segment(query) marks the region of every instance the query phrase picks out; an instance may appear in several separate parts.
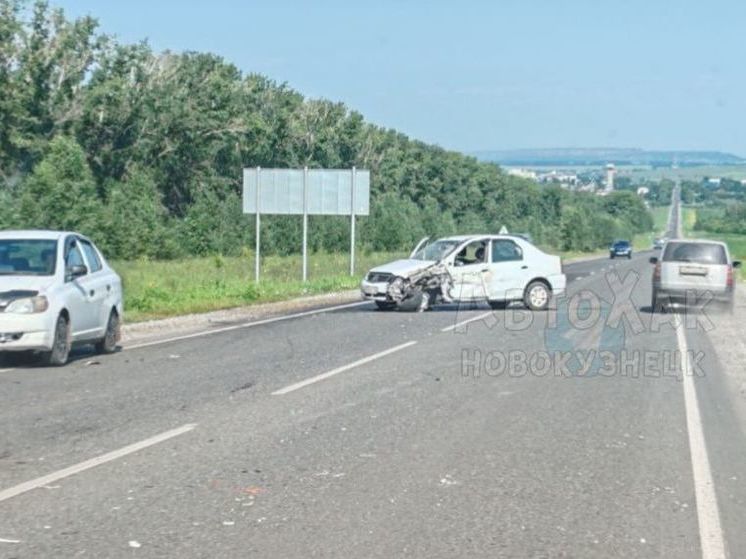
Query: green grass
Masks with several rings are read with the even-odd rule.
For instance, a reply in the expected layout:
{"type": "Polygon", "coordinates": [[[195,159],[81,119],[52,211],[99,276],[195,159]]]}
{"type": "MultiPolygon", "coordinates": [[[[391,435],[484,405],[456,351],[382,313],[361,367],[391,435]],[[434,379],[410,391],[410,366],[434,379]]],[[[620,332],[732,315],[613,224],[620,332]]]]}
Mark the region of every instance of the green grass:
{"type": "MultiPolygon", "coordinates": [[[[731,256],[735,260],[740,260],[746,263],[746,235],[717,233],[708,231],[694,229],[697,219],[697,213],[701,209],[690,207],[682,207],[682,228],[685,237],[716,240],[725,242],[728,246],[731,256]]],[[[741,270],[739,274],[740,279],[744,281],[744,274],[741,270]]]]}
{"type": "Polygon", "coordinates": [[[204,312],[258,303],[285,300],[296,297],[355,288],[359,283],[361,275],[374,266],[406,256],[400,253],[383,253],[357,254],[355,277],[349,276],[349,254],[309,254],[309,281],[304,284],[301,280],[301,255],[267,257],[263,259],[260,284],[254,283],[254,262],[251,254],[244,257],[209,257],[167,261],[136,260],[112,262],[113,266],[122,277],[124,286],[126,319],[131,322],[198,312],[204,312]]]}

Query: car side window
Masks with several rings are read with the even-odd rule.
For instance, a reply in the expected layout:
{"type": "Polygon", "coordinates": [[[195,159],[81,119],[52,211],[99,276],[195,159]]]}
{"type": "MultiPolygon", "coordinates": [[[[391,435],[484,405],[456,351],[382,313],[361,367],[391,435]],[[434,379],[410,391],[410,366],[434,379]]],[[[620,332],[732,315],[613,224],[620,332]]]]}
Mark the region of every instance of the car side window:
{"type": "Polygon", "coordinates": [[[96,250],[90,242],[83,240],[79,240],[78,243],[82,248],[90,270],[93,273],[100,271],[102,268],[102,264],[100,259],[96,250]]]}
{"type": "Polygon", "coordinates": [[[492,240],[492,262],[494,263],[512,261],[519,261],[523,259],[523,254],[521,249],[517,244],[510,240],[502,239],[492,240]]]}
{"type": "Polygon", "coordinates": [[[86,266],[79,248],[77,244],[69,243],[66,249],[65,262],[66,268],[71,268],[75,266],[86,266]]]}

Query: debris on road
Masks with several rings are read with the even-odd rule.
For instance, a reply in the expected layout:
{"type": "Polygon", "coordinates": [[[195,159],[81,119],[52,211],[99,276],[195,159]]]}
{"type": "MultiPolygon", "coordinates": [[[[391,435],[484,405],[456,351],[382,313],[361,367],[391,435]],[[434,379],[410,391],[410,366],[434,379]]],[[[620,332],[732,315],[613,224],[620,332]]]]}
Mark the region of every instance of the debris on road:
{"type": "Polygon", "coordinates": [[[130,540],[128,543],[129,547],[134,548],[140,548],[141,546],[141,545],[138,541],[134,540],[130,540]]]}
{"type": "Polygon", "coordinates": [[[441,477],[440,484],[443,486],[447,486],[458,485],[459,481],[453,480],[451,476],[447,474],[442,479],[441,477]]]}

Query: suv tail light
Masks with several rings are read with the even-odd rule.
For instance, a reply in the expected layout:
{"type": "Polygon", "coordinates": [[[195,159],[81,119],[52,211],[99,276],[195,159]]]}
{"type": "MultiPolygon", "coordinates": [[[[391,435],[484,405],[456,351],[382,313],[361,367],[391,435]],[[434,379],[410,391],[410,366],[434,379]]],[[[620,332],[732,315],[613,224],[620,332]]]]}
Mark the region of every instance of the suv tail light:
{"type": "Polygon", "coordinates": [[[655,266],[653,276],[653,280],[656,281],[660,281],[661,277],[661,263],[660,261],[655,264],[655,266]]]}

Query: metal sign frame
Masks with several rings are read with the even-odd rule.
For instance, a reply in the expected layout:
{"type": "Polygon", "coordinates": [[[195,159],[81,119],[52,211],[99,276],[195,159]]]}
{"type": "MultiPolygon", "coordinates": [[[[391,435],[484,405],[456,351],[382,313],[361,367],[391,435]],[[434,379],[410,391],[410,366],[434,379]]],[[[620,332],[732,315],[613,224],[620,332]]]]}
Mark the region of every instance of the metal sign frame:
{"type": "Polygon", "coordinates": [[[255,250],[255,281],[259,283],[260,273],[260,250],[261,214],[290,215],[302,215],[303,225],[302,256],[302,280],[307,281],[308,271],[307,262],[308,215],[350,215],[350,275],[354,276],[355,260],[355,215],[369,215],[370,193],[370,174],[369,170],[347,169],[268,169],[256,167],[243,169],[243,213],[256,215],[255,250]]]}

